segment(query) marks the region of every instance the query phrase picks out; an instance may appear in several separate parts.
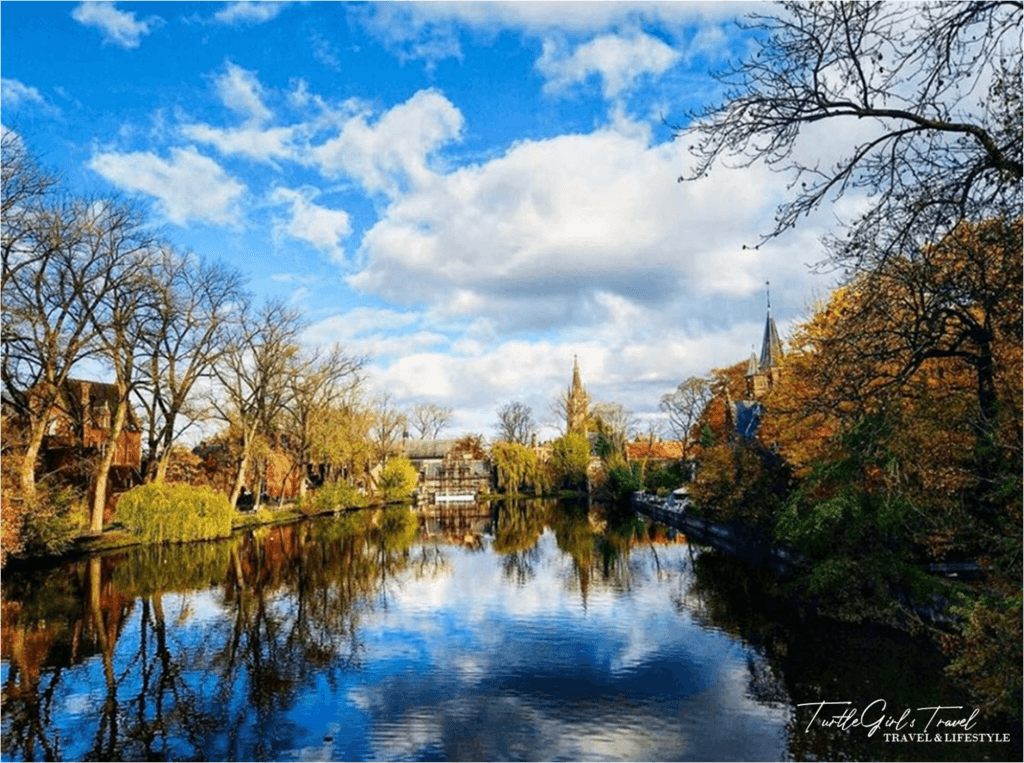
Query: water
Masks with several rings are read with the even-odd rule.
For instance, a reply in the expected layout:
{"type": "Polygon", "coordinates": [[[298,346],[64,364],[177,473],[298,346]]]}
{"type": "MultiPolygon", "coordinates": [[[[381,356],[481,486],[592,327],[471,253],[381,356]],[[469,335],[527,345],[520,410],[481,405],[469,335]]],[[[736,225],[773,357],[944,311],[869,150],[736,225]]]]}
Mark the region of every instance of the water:
{"type": "Polygon", "coordinates": [[[807,702],[885,697],[891,706],[961,703],[929,648],[902,636],[869,632],[821,632],[816,624],[786,622],[763,610],[755,585],[731,564],[657,533],[609,525],[600,513],[545,502],[411,512],[406,509],[372,511],[253,531],[225,542],[130,550],[43,570],[5,573],[3,581],[3,751],[5,759],[402,760],[774,760],[790,758],[1019,758],[1019,741],[986,745],[885,744],[861,728],[843,731],[812,725],[807,702]]]}

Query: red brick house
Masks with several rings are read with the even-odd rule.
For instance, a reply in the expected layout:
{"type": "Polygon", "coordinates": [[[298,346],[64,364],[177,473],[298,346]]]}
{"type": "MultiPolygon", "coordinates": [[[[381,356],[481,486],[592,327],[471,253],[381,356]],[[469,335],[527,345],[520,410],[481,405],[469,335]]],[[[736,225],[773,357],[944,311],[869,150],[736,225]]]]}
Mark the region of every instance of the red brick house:
{"type": "MultiPolygon", "coordinates": [[[[69,476],[82,473],[84,462],[92,460],[109,447],[108,432],[117,399],[117,391],[115,385],[85,380],[70,379],[65,383],[59,402],[51,410],[51,419],[40,453],[46,472],[64,472],[69,476]]],[[[133,410],[129,405],[125,426],[114,444],[115,451],[110,481],[114,489],[125,489],[141,478],[141,426],[133,410]]]]}

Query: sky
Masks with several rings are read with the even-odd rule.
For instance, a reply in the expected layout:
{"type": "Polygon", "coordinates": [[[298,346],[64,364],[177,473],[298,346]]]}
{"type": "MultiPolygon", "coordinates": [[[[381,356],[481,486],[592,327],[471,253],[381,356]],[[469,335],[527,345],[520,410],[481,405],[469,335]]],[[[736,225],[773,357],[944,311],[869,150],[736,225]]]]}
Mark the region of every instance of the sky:
{"type": "MultiPolygon", "coordinates": [[[[137,200],[172,244],[237,266],[255,295],[283,299],[301,310],[309,323],[303,340],[311,346],[339,343],[351,354],[367,355],[367,389],[403,409],[428,402],[454,409],[447,436],[473,432],[494,437],[497,407],[516,400],[530,406],[544,436],[557,434],[552,402],[570,383],[574,357],[593,401],[623,404],[642,430],[661,422],[658,401],[685,379],[742,360],[761,345],[769,280],[772,311],[784,337],[833,284],[809,267],[824,256],[820,240],[855,199],[824,209],[793,231],[753,250],[767,232],[790,179],[761,166],[717,169],[699,182],[677,182],[692,164],[684,133],[689,111],[723,98],[712,72],[750,52],[753,32],[734,22],[759,4],[726,2],[302,3],[116,3],[4,2],[0,8],[1,122],[75,190],[137,200]]],[[[809,137],[809,151],[836,142],[832,134],[809,137]]]]}

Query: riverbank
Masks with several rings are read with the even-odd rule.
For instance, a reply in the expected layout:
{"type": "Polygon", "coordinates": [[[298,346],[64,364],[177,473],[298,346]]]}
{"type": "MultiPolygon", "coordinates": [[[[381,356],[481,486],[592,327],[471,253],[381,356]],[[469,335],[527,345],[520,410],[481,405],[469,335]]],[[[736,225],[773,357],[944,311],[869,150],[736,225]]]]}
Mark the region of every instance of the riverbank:
{"type": "MultiPolygon", "coordinates": [[[[777,580],[779,589],[792,597],[793,590],[805,588],[792,583],[806,575],[807,558],[794,549],[774,542],[755,529],[738,522],[720,523],[690,513],[688,500],[663,499],[646,493],[634,493],[631,504],[635,511],[685,534],[693,543],[713,548],[753,569],[770,571],[777,580]]],[[[975,577],[979,571],[976,566],[930,565],[919,571],[925,578],[914,591],[895,590],[890,593],[902,616],[894,620],[890,611],[886,617],[863,618],[868,621],[914,630],[923,625],[951,632],[962,628],[964,617],[956,612],[956,603],[976,597],[960,576],[975,577]]],[[[801,597],[801,605],[812,607],[825,617],[849,620],[814,598],[801,597]]]]}

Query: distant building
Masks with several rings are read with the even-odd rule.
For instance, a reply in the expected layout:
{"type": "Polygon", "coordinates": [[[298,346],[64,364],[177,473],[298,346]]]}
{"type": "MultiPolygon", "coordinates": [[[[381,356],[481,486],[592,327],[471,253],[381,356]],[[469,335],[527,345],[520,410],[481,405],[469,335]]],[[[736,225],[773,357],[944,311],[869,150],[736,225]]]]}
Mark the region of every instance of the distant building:
{"type": "Polygon", "coordinates": [[[436,440],[405,440],[404,445],[404,455],[418,471],[416,494],[419,501],[433,503],[454,500],[474,500],[478,495],[493,492],[492,466],[484,451],[475,438],[436,440]]]}
{"type": "Polygon", "coordinates": [[[566,402],[566,432],[587,435],[587,422],[589,403],[589,397],[581,382],[578,359],[574,356],[574,361],[572,381],[567,393],[566,402]]]}
{"type": "Polygon", "coordinates": [[[772,315],[769,294],[766,320],[760,357],[752,352],[748,366],[746,377],[747,385],[747,399],[752,400],[759,400],[777,385],[781,377],[781,363],[783,355],[782,343],[780,338],[772,315]]]}
{"type": "Polygon", "coordinates": [[[749,439],[756,435],[764,409],[761,400],[780,383],[782,372],[783,346],[772,314],[769,293],[767,303],[767,312],[760,356],[752,352],[746,372],[746,399],[729,406],[729,413],[733,415],[732,428],[741,437],[749,439]]]}

